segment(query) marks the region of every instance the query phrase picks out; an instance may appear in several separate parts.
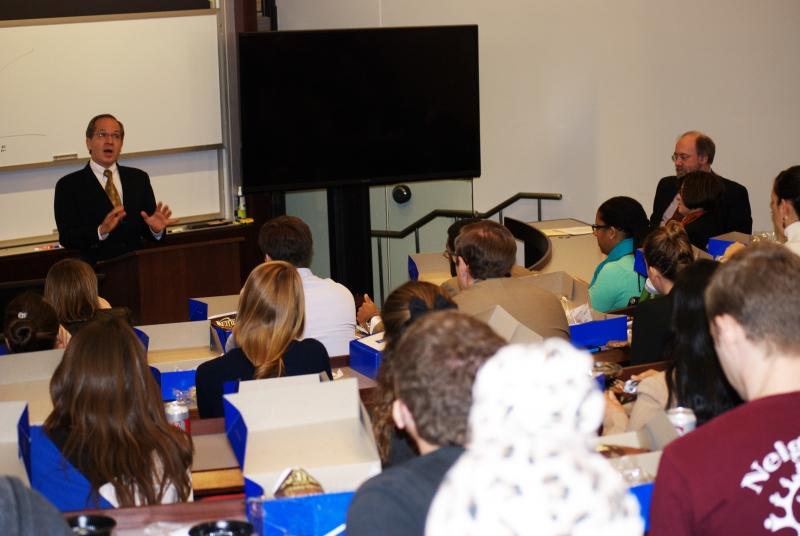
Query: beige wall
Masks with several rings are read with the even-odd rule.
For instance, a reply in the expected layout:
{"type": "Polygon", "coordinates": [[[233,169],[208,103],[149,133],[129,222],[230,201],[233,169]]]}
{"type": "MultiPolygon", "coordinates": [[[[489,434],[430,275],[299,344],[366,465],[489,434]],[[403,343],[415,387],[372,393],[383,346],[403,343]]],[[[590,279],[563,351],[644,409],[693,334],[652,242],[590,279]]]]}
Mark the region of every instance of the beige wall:
{"type": "MultiPolygon", "coordinates": [[[[597,205],[610,196],[624,194],[636,197],[649,213],[657,179],[672,172],[670,157],[676,135],[688,129],[704,129],[719,145],[714,170],[749,187],[756,231],[770,228],[768,202],[770,182],[780,169],[800,162],[800,75],[796,58],[800,45],[800,2],[793,0],[722,0],[655,2],[644,0],[496,0],[278,0],[279,26],[284,29],[477,23],[480,27],[482,177],[474,182],[475,209],[483,211],[518,191],[562,192],[566,199],[559,203],[545,203],[545,217],[573,216],[591,221],[597,205]]],[[[520,204],[506,214],[529,219],[535,218],[535,206],[520,204]]]]}

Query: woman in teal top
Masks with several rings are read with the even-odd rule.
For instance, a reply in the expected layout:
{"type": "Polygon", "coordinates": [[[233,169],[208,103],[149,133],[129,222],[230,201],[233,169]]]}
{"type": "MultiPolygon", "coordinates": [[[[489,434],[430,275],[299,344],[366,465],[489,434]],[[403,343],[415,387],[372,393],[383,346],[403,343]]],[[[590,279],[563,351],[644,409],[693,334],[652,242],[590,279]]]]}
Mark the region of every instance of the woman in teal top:
{"type": "Polygon", "coordinates": [[[593,229],[598,245],[607,258],[596,267],[589,289],[591,307],[602,312],[627,307],[631,298],[640,296],[646,279],[634,271],[634,252],[640,245],[648,230],[648,218],[643,208],[635,199],[620,196],[609,199],[600,206],[597,212],[593,229]]]}

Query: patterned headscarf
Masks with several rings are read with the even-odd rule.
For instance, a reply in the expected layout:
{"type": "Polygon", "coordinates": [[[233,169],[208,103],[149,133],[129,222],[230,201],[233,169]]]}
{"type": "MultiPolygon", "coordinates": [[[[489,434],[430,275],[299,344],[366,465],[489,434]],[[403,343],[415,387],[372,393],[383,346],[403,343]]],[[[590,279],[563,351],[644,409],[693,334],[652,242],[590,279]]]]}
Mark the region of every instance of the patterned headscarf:
{"type": "Polygon", "coordinates": [[[432,503],[427,522],[426,534],[495,535],[508,534],[622,536],[642,534],[643,526],[636,499],[629,494],[620,474],[589,445],[602,421],[604,400],[591,373],[591,358],[562,340],[550,339],[540,344],[507,346],[485,364],[477,375],[473,391],[473,404],[469,418],[470,437],[467,450],[448,473],[432,503]]]}

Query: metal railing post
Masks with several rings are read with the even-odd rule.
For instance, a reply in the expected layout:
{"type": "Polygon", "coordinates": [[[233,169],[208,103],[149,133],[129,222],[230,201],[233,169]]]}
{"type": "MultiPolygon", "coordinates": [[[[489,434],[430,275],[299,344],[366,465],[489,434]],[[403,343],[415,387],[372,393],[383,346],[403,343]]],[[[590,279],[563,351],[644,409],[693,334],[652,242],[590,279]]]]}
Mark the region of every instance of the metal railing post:
{"type": "Polygon", "coordinates": [[[381,239],[379,236],[377,239],[377,247],[378,263],[380,298],[381,307],[385,300],[384,290],[383,271],[383,261],[381,239]]]}

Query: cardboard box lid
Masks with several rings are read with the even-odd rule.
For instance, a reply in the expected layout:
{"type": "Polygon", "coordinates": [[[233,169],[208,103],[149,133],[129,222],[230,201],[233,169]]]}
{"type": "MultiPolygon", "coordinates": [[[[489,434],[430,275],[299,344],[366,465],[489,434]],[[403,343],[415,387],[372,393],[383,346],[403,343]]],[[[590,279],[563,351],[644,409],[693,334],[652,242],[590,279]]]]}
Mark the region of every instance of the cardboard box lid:
{"type": "Polygon", "coordinates": [[[293,388],[302,385],[316,384],[320,382],[320,376],[317,374],[307,374],[303,375],[291,376],[244,381],[240,381],[238,393],[247,393],[264,389],[287,388],[293,388]]]}
{"type": "Polygon", "coordinates": [[[207,317],[211,317],[229,313],[235,313],[238,308],[239,294],[208,297],[191,298],[189,299],[206,304],[207,308],[207,317]]]}
{"type": "Polygon", "coordinates": [[[597,437],[594,444],[602,444],[646,448],[652,451],[660,451],[672,441],[679,437],[674,427],[668,418],[665,411],[659,411],[655,415],[641,430],[597,437]]]}
{"type": "Polygon", "coordinates": [[[48,382],[61,360],[64,349],[55,349],[46,351],[12,354],[0,358],[0,385],[5,385],[46,379],[48,382]]]}
{"type": "Polygon", "coordinates": [[[25,443],[28,439],[28,432],[27,403],[20,401],[0,402],[0,474],[18,477],[24,484],[29,484],[28,474],[25,465],[25,460],[21,457],[25,451],[25,443]],[[23,442],[22,448],[19,441],[23,442]]]}
{"type": "Polygon", "coordinates": [[[286,467],[302,467],[320,482],[326,492],[354,490],[361,482],[380,471],[380,461],[367,414],[359,398],[356,379],[344,379],[335,382],[309,383],[304,380],[290,387],[285,383],[276,387],[265,381],[258,389],[226,396],[226,429],[234,451],[243,466],[243,473],[246,479],[262,488],[265,495],[271,495],[277,478],[286,467]]]}
{"type": "Polygon", "coordinates": [[[61,361],[63,349],[8,355],[0,358],[0,401],[24,401],[28,403],[29,421],[34,424],[42,424],[52,410],[52,403],[49,390],[50,380],[55,370],[61,361]]]}
{"type": "Polygon", "coordinates": [[[439,285],[451,278],[450,267],[449,263],[443,256],[441,252],[429,253],[420,253],[410,254],[409,259],[415,266],[417,273],[417,280],[430,282],[434,284],[439,285]]]}
{"type": "Polygon", "coordinates": [[[222,355],[224,349],[211,345],[211,328],[208,320],[148,325],[136,327],[150,337],[147,358],[149,364],[163,373],[181,370],[195,370],[201,363],[222,355]]]}
{"type": "Polygon", "coordinates": [[[714,238],[720,240],[732,242],[738,242],[744,245],[749,245],[751,241],[751,235],[735,231],[726,233],[713,237],[714,238]]]}
{"type": "Polygon", "coordinates": [[[263,380],[254,388],[239,393],[223,395],[236,408],[247,425],[249,433],[265,430],[276,430],[345,419],[358,418],[360,401],[356,379],[344,379],[339,381],[312,384],[301,382],[288,389],[279,388],[270,388],[272,380],[263,380]]]}
{"type": "Polygon", "coordinates": [[[493,330],[510,344],[526,344],[535,343],[543,341],[543,337],[526,326],[523,325],[500,305],[497,305],[489,309],[480,312],[474,315],[474,317],[488,324],[493,330]]]}
{"type": "Polygon", "coordinates": [[[525,280],[530,282],[540,288],[555,294],[558,298],[565,297],[572,307],[588,303],[589,299],[588,284],[581,280],[575,278],[566,272],[562,271],[541,273],[525,276],[525,280]]]}
{"type": "Polygon", "coordinates": [[[136,327],[147,334],[150,340],[148,351],[171,350],[196,347],[210,347],[210,329],[208,320],[160,324],[138,326],[136,327]]]}

